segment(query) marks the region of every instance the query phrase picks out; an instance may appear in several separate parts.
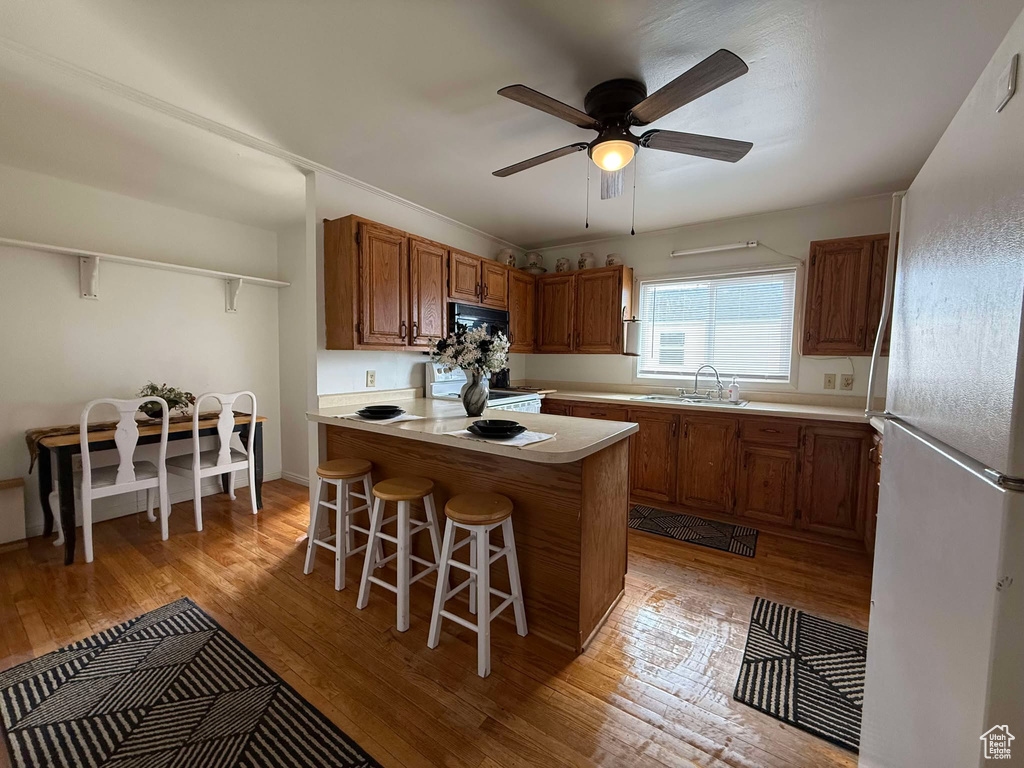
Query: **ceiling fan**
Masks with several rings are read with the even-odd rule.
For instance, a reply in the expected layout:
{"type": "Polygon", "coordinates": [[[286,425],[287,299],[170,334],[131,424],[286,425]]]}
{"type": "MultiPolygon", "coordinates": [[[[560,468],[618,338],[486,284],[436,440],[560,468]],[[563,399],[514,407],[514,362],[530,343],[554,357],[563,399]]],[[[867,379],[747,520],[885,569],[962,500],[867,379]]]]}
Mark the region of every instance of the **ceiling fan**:
{"type": "Polygon", "coordinates": [[[634,79],[613,79],[598,84],[586,94],[582,111],[521,84],[507,86],[499,90],[497,94],[547,113],[583,128],[598,131],[598,136],[590,143],[580,142],[547,152],[493,172],[493,176],[506,177],[552,160],[584,150],[602,171],[611,172],[619,171],[629,164],[640,147],[648,148],[731,162],[741,160],[753,146],[751,142],[665,130],[650,130],[637,137],[629,128],[649,124],[746,73],[748,68],[744,61],[728,50],[722,48],[649,96],[645,84],[634,79]]]}

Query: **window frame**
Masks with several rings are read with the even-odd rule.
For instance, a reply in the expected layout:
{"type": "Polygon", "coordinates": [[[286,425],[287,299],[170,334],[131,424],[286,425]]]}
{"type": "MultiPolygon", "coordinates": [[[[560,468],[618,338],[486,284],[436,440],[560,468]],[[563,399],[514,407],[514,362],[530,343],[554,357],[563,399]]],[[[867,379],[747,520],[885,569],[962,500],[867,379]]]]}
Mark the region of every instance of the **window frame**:
{"type": "MultiPolygon", "coordinates": [[[[734,277],[741,277],[780,272],[794,272],[793,311],[793,324],[790,342],[790,370],[788,380],[746,376],[723,372],[723,377],[736,375],[740,384],[757,385],[757,390],[797,391],[799,387],[800,356],[799,345],[803,320],[805,281],[805,263],[801,261],[797,263],[782,263],[740,266],[685,272],[677,272],[645,276],[637,279],[635,297],[638,317],[642,317],[641,303],[643,292],[643,287],[647,284],[734,277]]],[[[640,373],[641,356],[636,356],[632,368],[632,381],[634,385],[677,387],[679,383],[688,381],[692,388],[694,373],[671,376],[640,373]]],[[[710,370],[701,373],[701,381],[707,381],[710,370]]]]}

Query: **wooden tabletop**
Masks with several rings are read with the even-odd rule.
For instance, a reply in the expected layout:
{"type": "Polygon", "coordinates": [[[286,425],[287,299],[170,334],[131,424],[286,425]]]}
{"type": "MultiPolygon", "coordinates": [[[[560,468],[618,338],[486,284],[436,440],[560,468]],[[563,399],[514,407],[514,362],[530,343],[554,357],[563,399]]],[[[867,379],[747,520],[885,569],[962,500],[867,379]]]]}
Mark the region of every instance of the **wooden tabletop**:
{"type": "MultiPolygon", "coordinates": [[[[73,434],[48,436],[40,439],[38,444],[51,448],[78,444],[80,440],[79,432],[73,434]]],[[[92,443],[113,440],[115,435],[115,429],[100,431],[88,432],[88,441],[92,443]]],[[[167,429],[169,433],[186,431],[191,432],[193,425],[192,421],[170,423],[167,429]]],[[[139,426],[139,436],[159,435],[161,431],[161,424],[139,426]]],[[[199,429],[213,428],[217,427],[217,417],[200,419],[199,424],[199,429]]],[[[247,415],[235,416],[235,425],[250,423],[251,416],[247,415]]],[[[267,422],[266,417],[256,416],[256,422],[267,422]]]]}

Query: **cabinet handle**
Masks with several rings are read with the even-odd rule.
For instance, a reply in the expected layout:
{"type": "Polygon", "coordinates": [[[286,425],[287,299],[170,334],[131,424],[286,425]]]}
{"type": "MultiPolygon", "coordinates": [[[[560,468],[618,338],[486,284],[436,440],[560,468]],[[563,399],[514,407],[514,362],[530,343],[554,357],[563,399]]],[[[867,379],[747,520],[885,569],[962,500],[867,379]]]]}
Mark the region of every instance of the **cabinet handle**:
{"type": "Polygon", "coordinates": [[[481,287],[480,283],[475,284],[474,296],[480,297],[481,293],[481,287]]]}
{"type": "Polygon", "coordinates": [[[412,329],[412,337],[414,338],[418,337],[418,321],[414,320],[411,325],[412,329]]]}
{"type": "MultiPolygon", "coordinates": [[[[683,437],[686,438],[688,437],[688,422],[685,422],[684,425],[683,433],[683,437]]],[[[673,434],[675,434],[674,432],[673,430],[673,434]]],[[[673,426],[674,428],[674,423],[673,426]]]]}
{"type": "Polygon", "coordinates": [[[407,326],[407,322],[403,319],[400,324],[400,334],[402,337],[406,337],[407,326]]]}
{"type": "Polygon", "coordinates": [[[482,285],[482,297],[485,301],[486,299],[488,294],[488,290],[487,285],[488,284],[484,283],[482,285]]]}
{"type": "Polygon", "coordinates": [[[865,327],[864,326],[860,326],[857,332],[856,343],[859,344],[863,343],[865,327]]]}
{"type": "Polygon", "coordinates": [[[761,431],[765,433],[769,433],[778,434],[780,430],[773,428],[762,428],[761,431]]]}
{"type": "Polygon", "coordinates": [[[673,420],[671,423],[670,432],[671,436],[676,436],[677,432],[677,422],[673,420]]]}

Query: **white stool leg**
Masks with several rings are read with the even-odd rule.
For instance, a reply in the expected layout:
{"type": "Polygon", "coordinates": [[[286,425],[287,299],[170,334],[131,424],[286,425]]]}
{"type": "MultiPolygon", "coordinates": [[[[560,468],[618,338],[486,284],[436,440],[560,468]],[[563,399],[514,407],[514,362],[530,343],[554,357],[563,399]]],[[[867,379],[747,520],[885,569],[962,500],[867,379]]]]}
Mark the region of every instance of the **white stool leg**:
{"type": "Polygon", "coordinates": [[[428,639],[428,648],[436,648],[439,642],[442,618],[441,613],[445,604],[445,597],[448,589],[450,566],[455,529],[455,525],[449,522],[445,530],[439,564],[439,569],[435,591],[435,596],[428,639]]]}
{"type": "Polygon", "coordinates": [[[323,481],[318,475],[317,480],[315,494],[315,502],[311,510],[310,522],[307,534],[307,549],[304,568],[304,574],[310,574],[314,568],[315,551],[316,545],[314,541],[317,535],[319,525],[321,504],[320,506],[323,481]]]}
{"type": "Polygon", "coordinates": [[[470,584],[467,589],[469,590],[469,613],[475,615],[477,612],[477,580],[476,576],[477,560],[477,548],[476,544],[477,536],[477,530],[473,528],[467,528],[470,538],[470,543],[467,545],[469,550],[469,565],[471,569],[469,577],[470,584]]]}
{"type": "Polygon", "coordinates": [[[409,627],[409,601],[410,579],[410,524],[409,519],[410,501],[404,500],[398,502],[397,555],[397,629],[401,632],[407,631],[409,627]]]}
{"type": "Polygon", "coordinates": [[[161,534],[162,540],[166,541],[169,536],[169,531],[168,522],[171,511],[166,473],[164,473],[159,485],[159,498],[160,512],[161,534]]]}
{"type": "Polygon", "coordinates": [[[359,505],[353,505],[351,501],[352,485],[357,481],[347,480],[343,483],[342,491],[345,496],[345,514],[343,520],[346,553],[345,558],[355,547],[354,533],[351,528],[351,521],[350,517],[352,508],[359,505]]]}
{"type": "Polygon", "coordinates": [[[193,479],[194,503],[194,514],[196,530],[201,532],[203,528],[202,513],[201,478],[198,470],[194,470],[192,475],[193,479]]]}
{"type": "Polygon", "coordinates": [[[527,627],[520,575],[511,516],[502,522],[502,530],[504,545],[508,552],[506,559],[509,574],[510,588],[516,620],[517,632],[520,636],[526,636],[528,632],[527,627]]]}
{"type": "Polygon", "coordinates": [[[477,573],[476,578],[477,604],[478,662],[478,676],[487,677],[491,672],[490,653],[490,602],[489,561],[490,557],[489,544],[489,535],[486,528],[480,528],[476,530],[476,539],[472,545],[476,552],[477,573]]]}
{"type": "Polygon", "coordinates": [[[379,542],[377,534],[380,532],[384,502],[378,498],[374,498],[369,528],[370,532],[364,560],[364,566],[361,578],[360,587],[356,608],[363,609],[367,606],[371,583],[369,579],[372,571],[378,562],[376,554],[378,550],[379,542]]]}
{"type": "Polygon", "coordinates": [[[348,528],[349,490],[347,481],[343,480],[334,484],[336,489],[335,499],[336,503],[335,543],[335,591],[342,591],[345,586],[345,574],[344,569],[348,551],[347,543],[349,534],[348,528]]]}
{"type": "MultiPolygon", "coordinates": [[[[384,567],[379,563],[384,559],[382,543],[379,539],[375,539],[371,537],[367,542],[367,550],[371,549],[371,543],[375,551],[374,556],[375,567],[384,567]]],[[[363,477],[363,494],[366,498],[366,504],[372,509],[374,498],[372,494],[372,473],[369,473],[363,477]]],[[[367,509],[368,521],[371,516],[371,510],[367,509]]]]}

